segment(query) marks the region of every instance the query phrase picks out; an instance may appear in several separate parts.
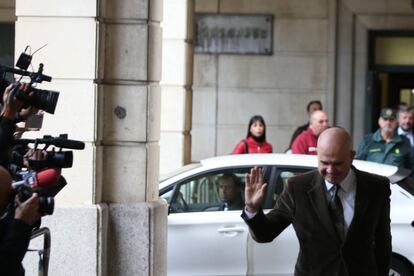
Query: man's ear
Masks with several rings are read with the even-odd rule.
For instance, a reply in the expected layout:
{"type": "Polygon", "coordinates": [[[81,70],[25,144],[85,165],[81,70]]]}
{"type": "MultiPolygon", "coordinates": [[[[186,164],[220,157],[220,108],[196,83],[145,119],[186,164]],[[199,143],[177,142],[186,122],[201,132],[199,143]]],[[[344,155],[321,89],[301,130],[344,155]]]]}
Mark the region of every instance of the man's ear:
{"type": "Polygon", "coordinates": [[[351,160],[353,160],[356,154],[356,151],[352,150],[351,151],[351,160]]]}

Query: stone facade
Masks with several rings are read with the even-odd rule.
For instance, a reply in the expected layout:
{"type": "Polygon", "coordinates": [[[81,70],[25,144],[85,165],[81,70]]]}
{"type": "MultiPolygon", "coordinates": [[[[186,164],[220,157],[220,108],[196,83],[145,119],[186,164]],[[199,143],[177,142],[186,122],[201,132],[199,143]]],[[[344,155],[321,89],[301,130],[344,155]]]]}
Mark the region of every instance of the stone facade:
{"type": "Polygon", "coordinates": [[[194,70],[191,161],[197,161],[207,157],[230,153],[237,142],[245,137],[249,118],[256,114],[264,115],[267,125],[267,137],[276,152],[282,152],[287,149],[292,134],[295,128],[307,121],[305,107],[309,100],[321,100],[330,118],[331,125],[344,127],[351,132],[356,145],[366,131],[366,78],[368,54],[367,36],[369,30],[405,30],[414,28],[413,10],[409,1],[393,1],[389,0],[373,1],[330,0],[290,1],[262,0],[258,1],[238,0],[196,0],[194,10],[198,13],[267,14],[273,15],[273,55],[267,56],[243,55],[218,55],[198,54],[194,55],[194,70]]]}
{"type": "MultiPolygon", "coordinates": [[[[62,5],[49,0],[40,3],[24,0],[18,0],[15,7],[16,21],[16,57],[29,44],[32,52],[47,43],[46,47],[34,55],[33,62],[34,66],[41,62],[45,64],[44,73],[53,77],[53,82],[41,84],[41,88],[60,90],[59,104],[54,115],[46,115],[42,132],[28,135],[35,137],[45,134],[55,135],[68,132],[69,138],[84,141],[86,145],[85,151],[74,151],[74,164],[72,168],[62,170],[68,184],[56,197],[57,208],[54,215],[43,219],[43,226],[50,227],[52,238],[52,248],[49,275],[166,275],[166,260],[167,208],[165,202],[158,199],[159,151],[161,94],[159,83],[161,78],[161,39],[162,1],[157,0],[105,1],[88,0],[84,1],[75,0],[62,5]]],[[[28,254],[24,264],[30,272],[37,269],[37,256],[28,254]]],[[[39,242],[35,240],[31,246],[39,242]]]]}
{"type": "Polygon", "coordinates": [[[366,94],[368,65],[368,32],[371,30],[411,30],[414,28],[413,11],[410,1],[392,1],[388,0],[374,1],[364,1],[364,3],[348,0],[337,2],[336,10],[332,13],[336,14],[338,28],[332,39],[335,39],[336,45],[335,51],[336,61],[334,68],[335,75],[331,79],[334,83],[332,95],[334,109],[332,109],[336,124],[344,127],[350,130],[353,135],[355,148],[365,133],[368,126],[366,110],[371,104],[367,98],[366,94]]]}
{"type": "Polygon", "coordinates": [[[163,39],[162,64],[161,99],[161,128],[160,151],[160,173],[162,174],[178,168],[190,162],[191,140],[191,123],[192,97],[193,93],[192,89],[193,77],[193,28],[194,0],[169,0],[164,2],[163,39]]]}
{"type": "Polygon", "coordinates": [[[3,22],[14,22],[15,20],[15,1],[13,0],[5,0],[0,2],[0,23],[3,22]]]}
{"type": "Polygon", "coordinates": [[[274,152],[281,152],[287,149],[293,129],[307,120],[305,108],[308,101],[316,99],[326,103],[327,87],[328,50],[329,38],[328,1],[321,0],[303,1],[235,1],[228,0],[210,1],[197,0],[196,5],[196,13],[269,14],[273,15],[273,54],[268,56],[248,55],[218,55],[196,54],[194,58],[194,82],[192,140],[192,161],[212,156],[230,153],[236,144],[245,137],[248,122],[251,116],[258,114],[264,116],[267,126],[267,140],[274,145],[274,152]]]}

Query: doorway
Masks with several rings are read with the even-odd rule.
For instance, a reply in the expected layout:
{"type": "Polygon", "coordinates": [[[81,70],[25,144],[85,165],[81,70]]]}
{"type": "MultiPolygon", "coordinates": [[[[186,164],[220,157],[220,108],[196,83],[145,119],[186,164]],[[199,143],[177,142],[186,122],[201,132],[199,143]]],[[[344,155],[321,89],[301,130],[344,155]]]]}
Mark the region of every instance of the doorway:
{"type": "Polygon", "coordinates": [[[1,36],[0,45],[0,64],[2,65],[14,67],[14,51],[15,29],[15,24],[13,23],[0,23],[0,38],[1,36]]]}
{"type": "Polygon", "coordinates": [[[381,108],[388,107],[396,109],[402,104],[414,105],[414,31],[369,31],[369,62],[368,60],[369,69],[367,76],[367,84],[366,88],[367,96],[366,102],[368,103],[366,108],[365,133],[374,132],[378,127],[377,121],[381,108]]]}

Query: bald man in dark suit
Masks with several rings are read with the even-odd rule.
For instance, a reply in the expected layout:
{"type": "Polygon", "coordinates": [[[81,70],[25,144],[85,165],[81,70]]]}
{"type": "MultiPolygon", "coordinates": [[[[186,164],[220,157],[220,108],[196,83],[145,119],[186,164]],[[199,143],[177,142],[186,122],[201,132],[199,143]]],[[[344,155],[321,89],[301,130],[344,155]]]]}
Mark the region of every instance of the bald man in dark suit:
{"type": "Polygon", "coordinates": [[[296,232],[300,245],[300,249],[295,269],[295,275],[334,276],[346,275],[351,276],[357,275],[382,276],[388,275],[391,252],[390,211],[390,186],[387,178],[360,171],[352,166],[352,161],[355,154],[353,150],[350,135],[342,128],[330,128],[322,133],[318,141],[318,169],[290,179],[287,186],[280,196],[275,206],[268,214],[264,214],[261,208],[266,188],[260,168],[254,168],[246,177],[246,187],[245,191],[246,207],[242,214],[243,218],[249,226],[253,238],[259,242],[270,242],[278,236],[285,228],[292,224],[296,232]]]}

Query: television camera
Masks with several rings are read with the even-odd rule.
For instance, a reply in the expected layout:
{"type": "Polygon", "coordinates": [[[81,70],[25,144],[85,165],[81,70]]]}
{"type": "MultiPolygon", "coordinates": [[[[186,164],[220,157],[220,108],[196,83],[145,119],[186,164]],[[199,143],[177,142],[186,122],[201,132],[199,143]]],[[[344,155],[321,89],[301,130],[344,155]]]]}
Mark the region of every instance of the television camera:
{"type": "Polygon", "coordinates": [[[57,137],[46,135],[42,138],[34,139],[19,139],[15,140],[15,146],[12,155],[12,169],[14,173],[15,182],[11,185],[18,195],[21,202],[26,201],[35,191],[39,197],[39,210],[42,215],[52,215],[54,208],[54,197],[67,183],[63,176],[61,176],[61,168],[72,168],[73,160],[73,151],[64,151],[61,149],[73,149],[82,150],[86,146],[83,142],[75,140],[69,140],[67,134],[62,134],[57,137]],[[28,146],[33,143],[33,147],[28,146]],[[52,150],[48,149],[53,146],[52,150]]]}
{"type": "MultiPolygon", "coordinates": [[[[44,81],[50,82],[53,78],[43,73],[44,65],[40,63],[36,72],[28,70],[33,56],[25,52],[20,55],[15,67],[11,67],[0,65],[0,101],[2,111],[7,111],[7,115],[0,122],[1,129],[0,134],[0,164],[8,168],[12,175],[13,199],[9,202],[9,207],[0,220],[6,220],[10,217],[14,219],[14,214],[21,211],[18,206],[32,197],[33,193],[37,193],[39,205],[35,205],[41,216],[50,215],[54,212],[54,197],[67,183],[65,179],[61,174],[62,169],[72,167],[73,161],[73,150],[82,150],[85,146],[83,142],[69,139],[67,134],[62,134],[57,137],[45,135],[41,138],[33,139],[16,139],[13,125],[20,121],[19,114],[31,115],[38,109],[54,115],[60,92],[36,88],[36,86],[44,81]],[[26,84],[21,82],[25,76],[31,80],[26,84]],[[15,81],[11,78],[13,74],[19,78],[15,81]],[[21,112],[23,108],[26,112],[21,112]]],[[[39,275],[48,275],[48,265],[50,250],[50,230],[46,227],[40,228],[40,219],[36,216],[37,222],[32,227],[31,239],[44,235],[44,243],[43,250],[39,250],[39,275]]],[[[39,126],[30,128],[26,125],[24,130],[41,128],[39,126]]],[[[33,117],[28,117],[35,121],[33,117]]]]}
{"type": "Polygon", "coordinates": [[[44,74],[43,73],[44,65],[40,62],[37,72],[33,72],[27,71],[27,69],[31,63],[32,56],[22,53],[17,61],[16,65],[19,69],[6,66],[0,65],[0,70],[2,77],[0,88],[0,100],[3,99],[4,88],[8,86],[10,83],[7,78],[7,73],[16,74],[21,76],[19,80],[14,82],[12,90],[7,99],[10,102],[13,96],[14,96],[25,104],[25,108],[32,106],[45,111],[51,114],[54,114],[59,96],[59,92],[55,91],[40,89],[34,87],[35,84],[45,81],[50,82],[53,78],[44,74]],[[28,93],[20,90],[20,81],[25,76],[30,78],[28,93]]]}

